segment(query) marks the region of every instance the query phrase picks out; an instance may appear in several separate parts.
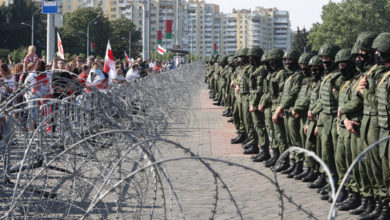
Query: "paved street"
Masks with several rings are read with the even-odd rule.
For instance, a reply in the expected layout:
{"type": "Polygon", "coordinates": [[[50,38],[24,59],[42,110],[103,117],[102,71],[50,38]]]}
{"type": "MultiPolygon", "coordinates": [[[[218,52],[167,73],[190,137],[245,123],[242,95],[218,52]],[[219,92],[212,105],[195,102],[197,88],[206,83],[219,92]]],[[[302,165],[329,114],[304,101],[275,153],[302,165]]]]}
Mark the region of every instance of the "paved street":
{"type": "MultiPolygon", "coordinates": [[[[233,201],[218,180],[217,186],[212,175],[199,162],[192,160],[185,160],[166,164],[175,190],[182,206],[184,214],[187,219],[207,219],[212,217],[212,210],[216,209],[215,219],[240,219],[232,201],[236,202],[244,219],[279,219],[278,215],[281,211],[279,197],[275,185],[265,178],[245,169],[220,163],[210,162],[211,167],[216,170],[227,186],[233,197],[233,201]],[[218,187],[218,200],[215,207],[216,187],[218,187]]],[[[208,97],[208,92],[204,84],[198,94],[194,95],[190,116],[189,125],[180,125],[174,126],[172,131],[181,130],[184,135],[169,136],[169,139],[179,142],[196,154],[207,157],[211,157],[238,163],[256,169],[273,180],[273,172],[260,163],[252,163],[248,156],[243,156],[241,145],[231,145],[230,140],[235,134],[233,125],[226,122],[228,118],[222,117],[223,108],[212,105],[212,101],[208,97]]],[[[318,194],[313,190],[307,188],[306,184],[298,181],[288,179],[280,174],[279,178],[281,187],[291,199],[291,204],[284,198],[284,219],[326,219],[331,205],[326,201],[321,201],[318,194]]],[[[167,159],[185,155],[178,150],[171,149],[163,151],[167,159]]],[[[356,217],[341,212],[337,219],[355,219],[356,217]]],[[[174,203],[174,219],[180,218],[178,206],[174,203]]]]}

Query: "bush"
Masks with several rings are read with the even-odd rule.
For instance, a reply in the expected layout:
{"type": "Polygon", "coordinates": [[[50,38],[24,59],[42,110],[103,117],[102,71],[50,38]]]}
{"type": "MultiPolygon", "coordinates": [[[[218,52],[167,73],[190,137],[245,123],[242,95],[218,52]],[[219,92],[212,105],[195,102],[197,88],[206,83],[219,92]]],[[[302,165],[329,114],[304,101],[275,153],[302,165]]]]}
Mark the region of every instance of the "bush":
{"type": "Polygon", "coordinates": [[[11,52],[11,56],[13,60],[15,63],[19,63],[19,62],[23,63],[24,58],[27,54],[27,47],[21,47],[11,52]]]}

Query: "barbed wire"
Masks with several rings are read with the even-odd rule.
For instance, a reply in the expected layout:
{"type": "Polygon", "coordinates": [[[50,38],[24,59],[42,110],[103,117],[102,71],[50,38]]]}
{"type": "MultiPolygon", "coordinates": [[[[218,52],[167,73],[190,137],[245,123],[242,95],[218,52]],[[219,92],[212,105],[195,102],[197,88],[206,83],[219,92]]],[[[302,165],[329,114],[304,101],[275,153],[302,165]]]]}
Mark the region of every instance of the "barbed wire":
{"type": "MultiPolygon", "coordinates": [[[[114,85],[103,91],[93,87],[87,87],[77,82],[77,76],[72,73],[61,70],[51,70],[52,95],[47,94],[34,95],[31,91],[40,86],[41,81],[31,85],[19,85],[17,90],[3,99],[0,104],[1,134],[0,148],[3,163],[0,167],[1,174],[0,191],[0,218],[114,218],[153,219],[157,214],[159,218],[168,219],[186,218],[186,210],[183,203],[167,164],[179,161],[196,161],[198,169],[203,169],[210,174],[210,205],[209,219],[218,218],[218,207],[222,205],[222,195],[226,195],[238,218],[244,219],[242,209],[229,184],[215,168],[214,163],[249,171],[275,185],[275,196],[280,204],[280,218],[284,219],[285,199],[310,218],[315,218],[313,214],[285,193],[275,173],[273,178],[258,169],[225,160],[198,155],[186,147],[167,138],[174,132],[179,136],[185,133],[190,123],[197,123],[192,106],[193,95],[199,92],[205,70],[204,63],[199,62],[183,66],[172,71],[146,77],[129,83],[114,85]],[[181,129],[172,129],[173,125],[180,125],[181,129]]],[[[320,163],[329,176],[329,171],[322,161],[312,152],[293,147],[281,155],[277,163],[291,151],[298,151],[314,158],[320,163]]],[[[337,199],[338,195],[331,180],[332,197],[337,199]]],[[[337,217],[332,207],[329,219],[337,217]]]]}

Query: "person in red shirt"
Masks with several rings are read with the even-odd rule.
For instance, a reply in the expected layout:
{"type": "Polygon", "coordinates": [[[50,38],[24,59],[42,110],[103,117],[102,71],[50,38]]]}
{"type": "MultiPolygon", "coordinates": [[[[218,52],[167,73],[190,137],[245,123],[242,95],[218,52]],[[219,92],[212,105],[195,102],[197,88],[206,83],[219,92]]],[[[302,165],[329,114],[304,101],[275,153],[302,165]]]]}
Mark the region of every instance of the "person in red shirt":
{"type": "Polygon", "coordinates": [[[85,85],[87,81],[90,69],[89,65],[83,64],[81,68],[82,72],[79,74],[78,79],[79,83],[83,86],[85,86],[85,85]]]}

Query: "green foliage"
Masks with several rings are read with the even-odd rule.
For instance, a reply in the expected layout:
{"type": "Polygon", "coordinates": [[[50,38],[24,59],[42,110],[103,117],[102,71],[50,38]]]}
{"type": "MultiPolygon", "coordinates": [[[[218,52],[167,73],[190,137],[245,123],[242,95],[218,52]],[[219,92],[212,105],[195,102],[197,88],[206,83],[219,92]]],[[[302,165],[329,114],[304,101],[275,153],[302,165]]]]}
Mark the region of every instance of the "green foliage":
{"type": "Polygon", "coordinates": [[[339,3],[330,2],[322,7],[322,13],[321,17],[324,23],[318,23],[314,24],[308,36],[309,42],[313,49],[318,50],[323,43],[334,43],[338,45],[342,48],[348,48],[352,47],[359,33],[366,31],[372,31],[377,33],[390,31],[390,1],[384,0],[345,0],[339,3]]]}
{"type": "Polygon", "coordinates": [[[304,27],[301,31],[299,27],[298,26],[297,31],[294,37],[292,45],[292,49],[293,49],[299,52],[300,53],[306,52],[310,52],[311,50],[310,46],[308,44],[308,38],[307,40],[308,33],[307,33],[305,28],[304,27]]]}
{"type": "MultiPolygon", "coordinates": [[[[31,24],[32,20],[32,14],[39,8],[30,0],[14,0],[14,4],[8,7],[0,6],[0,48],[4,48],[12,50],[18,48],[22,46],[26,46],[31,44],[31,27],[21,24],[21,22],[31,24]]],[[[38,51],[46,47],[46,36],[45,15],[36,12],[35,18],[35,22],[34,43],[38,51]]]]}
{"type": "Polygon", "coordinates": [[[89,23],[99,16],[96,20],[89,25],[89,29],[90,39],[89,43],[94,42],[96,43],[96,54],[104,54],[105,52],[109,34],[111,30],[108,19],[103,16],[103,12],[100,8],[98,9],[85,8],[81,8],[72,13],[66,13],[64,16],[64,25],[59,30],[64,47],[64,51],[73,54],[78,54],[83,51],[87,52],[86,51],[87,45],[87,27],[89,23]]]}
{"type": "Polygon", "coordinates": [[[8,54],[10,54],[10,50],[6,49],[0,49],[0,59],[7,59],[8,54]]]}
{"type": "Polygon", "coordinates": [[[12,60],[15,62],[23,62],[24,58],[27,54],[27,47],[21,47],[17,49],[12,51],[11,54],[12,60]]]}
{"type": "Polygon", "coordinates": [[[116,58],[117,57],[124,57],[124,51],[129,54],[130,57],[134,57],[138,56],[138,52],[134,46],[137,41],[141,39],[141,34],[140,32],[135,30],[136,26],[133,24],[131,20],[124,18],[126,17],[121,17],[121,18],[110,21],[110,26],[111,24],[112,31],[110,35],[110,41],[113,52],[116,58]],[[130,55],[128,51],[129,45],[129,33],[131,31],[131,52],[130,55]]]}
{"type": "Polygon", "coordinates": [[[161,55],[156,51],[152,51],[151,54],[151,59],[154,60],[156,59],[162,61],[168,61],[173,59],[173,56],[175,56],[175,53],[171,52],[167,52],[166,54],[162,55],[161,55]]]}

